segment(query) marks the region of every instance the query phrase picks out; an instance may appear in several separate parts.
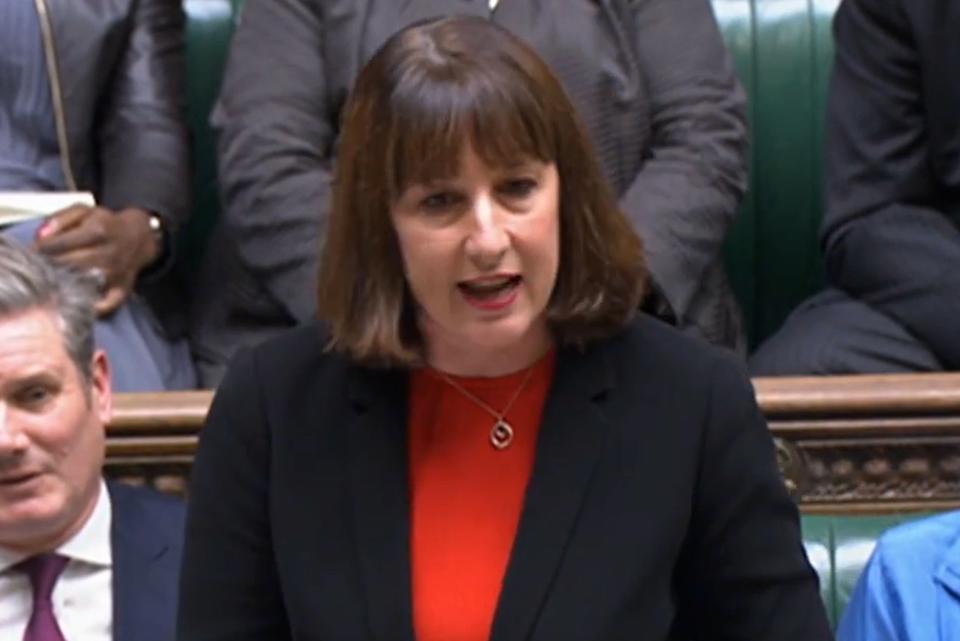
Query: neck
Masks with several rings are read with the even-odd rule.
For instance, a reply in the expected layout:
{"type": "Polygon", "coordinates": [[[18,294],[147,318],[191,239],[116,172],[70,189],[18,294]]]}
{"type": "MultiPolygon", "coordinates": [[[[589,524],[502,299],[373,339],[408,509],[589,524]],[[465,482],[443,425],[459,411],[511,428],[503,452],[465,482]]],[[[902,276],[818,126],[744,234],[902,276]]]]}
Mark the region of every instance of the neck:
{"type": "Polygon", "coordinates": [[[540,330],[530,332],[524,339],[508,346],[494,347],[470,344],[447,337],[435,337],[427,341],[426,352],[427,363],[435,369],[450,375],[465,377],[495,377],[507,375],[529,367],[535,363],[553,346],[553,340],[549,331],[545,327],[540,330]]]}

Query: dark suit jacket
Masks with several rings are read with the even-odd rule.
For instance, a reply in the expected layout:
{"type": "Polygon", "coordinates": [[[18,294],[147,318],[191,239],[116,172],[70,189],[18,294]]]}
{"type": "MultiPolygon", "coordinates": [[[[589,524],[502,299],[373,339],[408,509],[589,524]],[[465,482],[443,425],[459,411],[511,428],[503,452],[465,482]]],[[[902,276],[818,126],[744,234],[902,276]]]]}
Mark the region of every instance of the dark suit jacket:
{"type": "Polygon", "coordinates": [[[173,641],[175,637],[175,625],[178,599],[178,580],[181,560],[185,507],[182,501],[148,490],[110,483],[108,487],[112,506],[111,540],[113,559],[113,637],[115,641],[173,641]]]}
{"type": "Polygon", "coordinates": [[[366,0],[247,0],[233,43],[213,121],[218,131],[220,183],[224,200],[223,218],[207,252],[191,327],[192,344],[204,360],[225,363],[237,349],[314,318],[317,251],[325,229],[340,110],[361,67],[393,32],[418,21],[451,13],[485,16],[524,39],[543,57],[563,83],[591,135],[600,162],[627,216],[645,241],[648,263],[661,306],[684,328],[699,333],[712,342],[734,346],[742,340],[740,317],[722,265],[722,245],[747,180],[746,101],[707,0],[579,0],[557,4],[525,0],[504,0],[491,15],[487,0],[409,0],[401,3],[366,0]]]}
{"type": "MultiPolygon", "coordinates": [[[[802,548],[796,508],[785,493],[769,436],[744,371],[730,358],[651,319],[640,319],[611,340],[599,342],[583,352],[562,348],[544,412],[535,463],[492,629],[493,641],[688,640],[818,641],[832,639],[818,592],[817,581],[802,548]]],[[[179,641],[412,640],[406,435],[406,373],[360,368],[337,354],[325,353],[322,329],[311,324],[237,357],[213,403],[193,471],[181,587],[179,641]]]]}
{"type": "Polygon", "coordinates": [[[836,55],[828,102],[825,175],[826,199],[823,233],[829,277],[833,284],[897,321],[935,354],[945,369],[960,369],[960,180],[960,36],[960,3],[955,0],[844,0],[834,20],[836,55]]]}

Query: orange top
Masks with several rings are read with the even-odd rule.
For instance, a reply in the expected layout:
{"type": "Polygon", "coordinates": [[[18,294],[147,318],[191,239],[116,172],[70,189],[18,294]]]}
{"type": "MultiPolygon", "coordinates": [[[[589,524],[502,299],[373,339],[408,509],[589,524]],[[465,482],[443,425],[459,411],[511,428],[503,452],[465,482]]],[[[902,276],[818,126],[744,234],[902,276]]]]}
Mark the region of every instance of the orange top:
{"type": "MultiPolygon", "coordinates": [[[[552,350],[532,366],[533,371],[505,418],[515,431],[511,445],[499,451],[492,446],[489,434],[497,419],[431,369],[418,370],[411,377],[408,434],[411,504],[411,561],[414,629],[417,641],[487,641],[534,460],[537,436],[555,359],[552,350]]],[[[527,377],[527,369],[499,378],[450,377],[497,412],[502,412],[527,377]]]]}

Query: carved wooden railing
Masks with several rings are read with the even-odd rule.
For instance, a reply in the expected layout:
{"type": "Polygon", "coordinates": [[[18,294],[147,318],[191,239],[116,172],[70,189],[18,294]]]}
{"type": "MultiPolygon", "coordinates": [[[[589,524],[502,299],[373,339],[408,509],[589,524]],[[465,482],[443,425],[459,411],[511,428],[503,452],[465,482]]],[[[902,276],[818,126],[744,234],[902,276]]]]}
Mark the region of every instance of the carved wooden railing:
{"type": "MultiPolygon", "coordinates": [[[[834,512],[927,510],[960,507],[960,374],[898,375],[755,379],[758,401],[769,422],[788,489],[798,498],[805,512],[834,512]]],[[[168,492],[184,493],[198,436],[211,396],[209,392],[115,395],[114,417],[108,429],[107,475],[130,482],[148,484],[168,492]]]]}
{"type": "Polygon", "coordinates": [[[960,507],[960,374],[920,374],[770,379],[755,379],[758,399],[777,441],[779,460],[789,487],[807,512],[832,512],[929,510],[960,507]]]}

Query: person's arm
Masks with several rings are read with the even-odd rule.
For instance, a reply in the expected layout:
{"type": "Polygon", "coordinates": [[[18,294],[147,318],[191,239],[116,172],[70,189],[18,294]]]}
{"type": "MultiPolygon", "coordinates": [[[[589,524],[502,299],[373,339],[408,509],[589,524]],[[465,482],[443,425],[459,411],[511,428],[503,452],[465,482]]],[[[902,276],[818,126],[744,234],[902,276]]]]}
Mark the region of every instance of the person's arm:
{"type": "MultiPolygon", "coordinates": [[[[902,621],[896,614],[904,607],[895,588],[886,575],[882,549],[877,547],[860,577],[838,625],[837,632],[837,641],[910,641],[903,628],[902,621]]],[[[931,631],[935,628],[936,622],[930,621],[931,631]]]]}
{"type": "Polygon", "coordinates": [[[98,313],[108,313],[121,304],[132,291],[138,278],[148,266],[152,275],[160,274],[172,264],[173,251],[170,242],[177,227],[185,221],[189,212],[189,154],[184,111],[184,15],[179,3],[162,0],[144,0],[134,3],[124,46],[101,94],[97,118],[98,130],[90,134],[96,139],[99,173],[98,207],[73,207],[52,215],[37,237],[37,248],[57,261],[83,269],[99,269],[104,279],[104,295],[98,304],[98,313]],[[150,216],[156,215],[161,222],[159,230],[151,227],[150,216]]]}
{"type": "Polygon", "coordinates": [[[180,586],[177,634],[178,641],[281,641],[291,638],[275,566],[269,519],[268,496],[270,441],[263,408],[259,401],[261,392],[252,352],[243,351],[238,354],[216,394],[200,438],[199,448],[192,469],[180,586]]]}
{"type": "Polygon", "coordinates": [[[118,211],[127,208],[137,208],[158,214],[171,230],[183,224],[189,215],[189,149],[185,118],[185,16],[179,3],[162,0],[140,0],[132,4],[131,27],[123,53],[105,90],[97,135],[99,164],[101,168],[99,202],[104,207],[118,211]]]}
{"type": "Polygon", "coordinates": [[[693,297],[697,293],[705,270],[717,260],[747,183],[748,130],[746,120],[746,101],[708,0],[644,0],[634,3],[634,28],[641,71],[646,82],[651,104],[652,128],[647,160],[621,199],[622,208],[643,239],[653,282],[681,327],[686,325],[693,297]]]}
{"type": "Polygon", "coordinates": [[[314,317],[317,256],[328,208],[336,115],[329,110],[324,72],[322,23],[318,4],[303,0],[247,0],[233,41],[214,121],[218,134],[219,178],[224,205],[223,222],[241,260],[273,300],[301,323],[314,317]]]}
{"type": "Polygon", "coordinates": [[[802,543],[798,511],[787,494],[777,466],[770,434],[759,410],[747,375],[731,356],[718,359],[711,373],[712,389],[700,450],[700,465],[689,527],[680,562],[680,621],[692,638],[722,641],[757,639],[784,641],[827,641],[833,638],[819,593],[817,577],[807,559],[802,543]]]}
{"type": "MultiPolygon", "coordinates": [[[[827,108],[826,157],[826,206],[823,232],[828,272],[833,284],[897,320],[934,352],[946,368],[960,368],[960,344],[954,319],[960,318],[960,229],[941,208],[944,204],[937,178],[932,145],[938,144],[929,121],[932,105],[924,105],[925,98],[937,96],[923,83],[938,70],[921,68],[932,61],[921,61],[914,33],[900,0],[848,0],[839,7],[834,23],[836,55],[827,108]]],[[[944,155],[941,162],[954,164],[945,171],[956,171],[959,165],[944,155]]],[[[949,60],[940,61],[949,69],[949,60]]]]}

